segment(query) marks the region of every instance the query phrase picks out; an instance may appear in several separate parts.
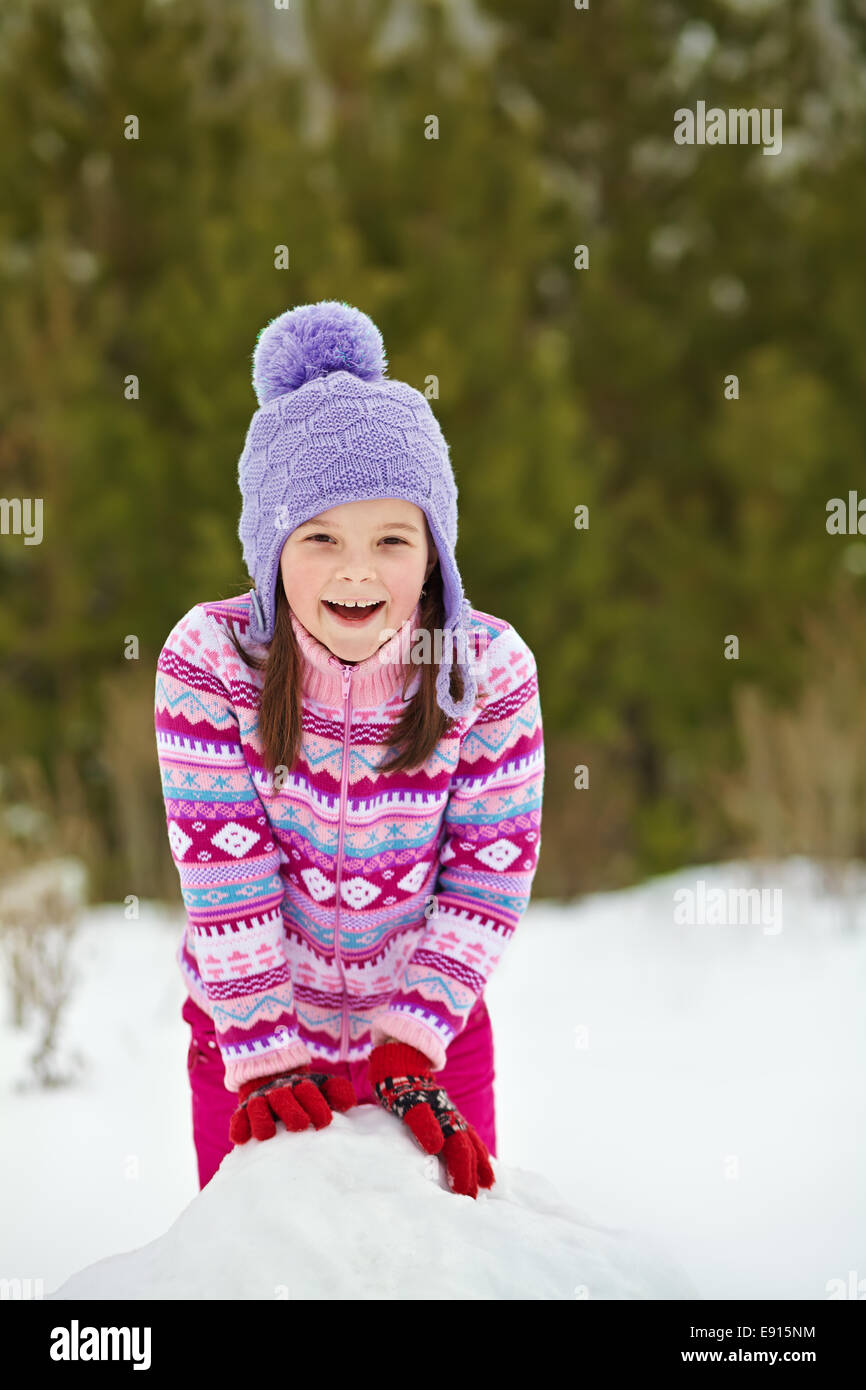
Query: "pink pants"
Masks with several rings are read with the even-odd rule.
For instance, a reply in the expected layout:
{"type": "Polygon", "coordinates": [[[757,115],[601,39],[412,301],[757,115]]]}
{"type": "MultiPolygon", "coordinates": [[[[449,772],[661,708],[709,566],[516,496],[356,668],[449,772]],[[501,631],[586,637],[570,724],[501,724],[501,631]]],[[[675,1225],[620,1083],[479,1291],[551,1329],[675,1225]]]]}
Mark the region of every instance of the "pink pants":
{"type": "MultiPolygon", "coordinates": [[[[187,1064],[192,1096],[192,1123],[201,1189],[209,1182],[232,1147],[228,1134],[230,1118],[238,1103],[237,1094],[226,1089],[224,1066],[216,1041],[213,1021],[188,997],[182,1009],[182,1018],[190,1024],[192,1035],[188,1051],[187,1064]]],[[[494,1061],[491,1023],[482,995],[471,1012],[465,1027],[448,1048],[445,1067],[434,1074],[464,1118],[472,1124],[492,1155],[496,1156],[494,1097],[494,1061]]],[[[321,1063],[314,1058],[314,1069],[346,1077],[351,1080],[360,1104],[379,1104],[367,1081],[367,1059],[352,1063],[321,1063]]]]}

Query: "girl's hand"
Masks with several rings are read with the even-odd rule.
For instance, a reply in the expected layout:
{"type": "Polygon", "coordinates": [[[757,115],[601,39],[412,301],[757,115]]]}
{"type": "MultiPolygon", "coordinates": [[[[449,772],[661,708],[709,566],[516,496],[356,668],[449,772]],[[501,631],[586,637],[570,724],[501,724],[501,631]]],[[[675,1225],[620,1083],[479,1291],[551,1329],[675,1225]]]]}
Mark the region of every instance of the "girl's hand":
{"type": "Polygon", "coordinates": [[[311,1122],[317,1130],[331,1124],[332,1110],[343,1112],[357,1105],[357,1098],[350,1081],[344,1078],[314,1071],[307,1064],[269,1077],[261,1077],[242,1083],[238,1091],[239,1105],[231,1117],[229,1138],[233,1144],[245,1144],[251,1136],[259,1140],[271,1139],[276,1133],[275,1119],[281,1119],[287,1130],[298,1132],[308,1128],[311,1122]]]}
{"type": "Polygon", "coordinates": [[[432,1075],[432,1062],[419,1050],[390,1039],[372,1050],[369,1061],[368,1080],[380,1103],[404,1122],[421,1148],[429,1154],[442,1154],[446,1161],[448,1184],[453,1192],[477,1198],[478,1186],[489,1189],[495,1181],[488,1150],[474,1128],[459,1112],[442,1087],[437,1084],[432,1075]]]}

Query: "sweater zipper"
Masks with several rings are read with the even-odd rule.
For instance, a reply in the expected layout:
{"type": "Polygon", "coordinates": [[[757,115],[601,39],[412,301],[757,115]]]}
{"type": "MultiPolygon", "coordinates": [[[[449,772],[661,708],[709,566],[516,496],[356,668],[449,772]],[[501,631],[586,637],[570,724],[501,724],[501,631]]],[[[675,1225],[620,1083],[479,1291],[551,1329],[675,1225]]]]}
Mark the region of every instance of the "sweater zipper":
{"type": "Polygon", "coordinates": [[[337,859],[335,933],[334,939],[335,953],[342,980],[341,1023],[340,1044],[338,1061],[347,1060],[348,1022],[346,979],[340,951],[340,889],[342,865],[346,806],[347,802],[346,793],[349,771],[349,735],[351,715],[351,681],[354,667],[340,664],[342,671],[342,696],[345,708],[338,832],[338,852],[337,859]]]}

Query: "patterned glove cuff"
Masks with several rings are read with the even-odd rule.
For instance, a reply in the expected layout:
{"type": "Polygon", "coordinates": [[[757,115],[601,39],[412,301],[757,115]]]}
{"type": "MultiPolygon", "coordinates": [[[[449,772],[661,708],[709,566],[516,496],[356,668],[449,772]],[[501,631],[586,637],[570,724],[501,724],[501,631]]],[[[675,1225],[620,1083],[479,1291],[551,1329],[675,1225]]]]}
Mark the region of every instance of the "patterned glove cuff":
{"type": "Polygon", "coordinates": [[[292,1076],[309,1073],[310,1069],[309,1065],[304,1065],[276,1074],[267,1074],[260,1077],[249,1079],[241,1083],[237,1094],[241,1103],[246,1102],[254,1092],[264,1092],[288,1083],[292,1076]]]}
{"type": "Polygon", "coordinates": [[[373,1049],[369,1057],[368,1080],[371,1086],[379,1083],[387,1077],[416,1076],[432,1076],[433,1065],[429,1057],[417,1049],[407,1044],[387,1043],[379,1045],[373,1049]]]}

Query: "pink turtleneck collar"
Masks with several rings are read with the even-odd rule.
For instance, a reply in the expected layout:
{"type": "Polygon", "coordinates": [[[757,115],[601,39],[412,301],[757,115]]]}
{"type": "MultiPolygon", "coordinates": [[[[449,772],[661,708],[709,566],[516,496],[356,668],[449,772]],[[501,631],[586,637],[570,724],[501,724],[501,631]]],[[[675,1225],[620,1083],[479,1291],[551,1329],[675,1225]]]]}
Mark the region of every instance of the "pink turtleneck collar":
{"type": "Polygon", "coordinates": [[[297,642],[304,658],[304,693],[323,704],[339,707],[343,705],[343,671],[351,670],[352,704],[372,707],[389,699],[401,689],[405,673],[403,662],[400,658],[401,643],[409,636],[406,651],[411,650],[411,632],[420,622],[420,599],[413,612],[393,635],[369,657],[354,664],[344,663],[306,629],[291,609],[290,615],[297,642]]]}

